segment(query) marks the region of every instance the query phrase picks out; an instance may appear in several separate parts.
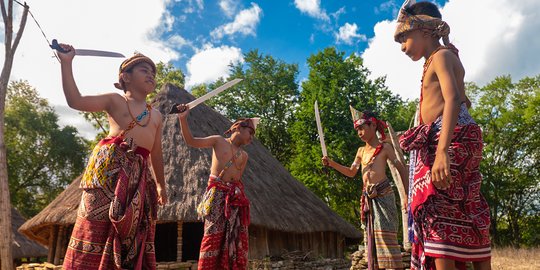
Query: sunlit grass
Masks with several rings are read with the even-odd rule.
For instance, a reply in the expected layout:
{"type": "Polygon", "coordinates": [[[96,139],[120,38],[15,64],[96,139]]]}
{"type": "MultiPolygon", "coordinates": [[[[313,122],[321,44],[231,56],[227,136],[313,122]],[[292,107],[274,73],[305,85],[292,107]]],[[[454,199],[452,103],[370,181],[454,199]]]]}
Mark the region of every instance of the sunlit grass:
{"type": "Polygon", "coordinates": [[[525,270],[540,269],[540,248],[528,249],[502,248],[494,248],[492,251],[492,270],[525,270]]]}

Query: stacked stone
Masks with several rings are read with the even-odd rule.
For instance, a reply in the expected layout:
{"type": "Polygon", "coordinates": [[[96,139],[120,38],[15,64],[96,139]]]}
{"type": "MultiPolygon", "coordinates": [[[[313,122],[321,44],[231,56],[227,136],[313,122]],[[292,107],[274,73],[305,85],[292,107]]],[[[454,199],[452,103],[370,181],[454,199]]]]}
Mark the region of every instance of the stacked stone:
{"type": "Polygon", "coordinates": [[[308,270],[306,269],[315,270],[346,270],[350,269],[350,261],[345,259],[327,259],[297,260],[286,259],[286,260],[273,261],[265,260],[251,260],[249,269],[258,270],[308,270]]]}
{"type": "Polygon", "coordinates": [[[367,269],[367,261],[365,257],[364,256],[365,253],[363,249],[362,249],[355,252],[351,255],[351,265],[352,263],[350,270],[356,270],[367,269]]]}
{"type": "Polygon", "coordinates": [[[59,266],[46,262],[44,263],[34,263],[24,264],[15,268],[18,270],[58,270],[62,269],[62,266],[61,265],[57,265],[59,266]]]}
{"type": "Polygon", "coordinates": [[[401,251],[403,265],[404,269],[410,269],[411,261],[411,253],[409,249],[409,251],[405,250],[402,247],[402,253],[401,251]]]}

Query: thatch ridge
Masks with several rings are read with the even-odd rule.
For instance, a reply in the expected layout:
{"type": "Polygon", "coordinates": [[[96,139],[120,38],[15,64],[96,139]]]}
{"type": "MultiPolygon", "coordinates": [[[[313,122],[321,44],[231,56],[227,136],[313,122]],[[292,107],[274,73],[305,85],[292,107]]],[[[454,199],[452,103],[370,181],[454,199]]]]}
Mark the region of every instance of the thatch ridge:
{"type": "MultiPolygon", "coordinates": [[[[243,177],[247,195],[251,201],[251,224],[274,230],[299,233],[332,231],[342,233],[345,237],[358,239],[362,236],[357,229],[334,212],[321,200],[287,171],[258,140],[254,139],[252,143],[244,148],[249,155],[249,161],[243,177]]],[[[170,204],[160,208],[158,214],[159,222],[175,222],[181,220],[185,222],[200,222],[195,210],[205,191],[210,170],[212,150],[192,148],[186,145],[182,137],[177,115],[166,115],[173,103],[187,103],[195,98],[187,92],[168,83],[156,96],[152,105],[164,114],[162,143],[164,160],[164,170],[170,204]]],[[[42,230],[50,224],[71,224],[75,222],[81,191],[78,187],[78,178],[41,212],[22,226],[20,231],[31,238],[44,243],[46,237],[39,237],[42,230]]],[[[188,119],[189,125],[194,136],[205,136],[221,134],[229,128],[232,122],[208,106],[202,104],[192,110],[188,119]]]]}
{"type": "Polygon", "coordinates": [[[47,249],[43,246],[29,239],[18,232],[18,229],[26,220],[16,209],[12,207],[11,211],[12,219],[12,224],[13,240],[12,249],[13,259],[26,258],[34,258],[47,256],[47,249]]]}

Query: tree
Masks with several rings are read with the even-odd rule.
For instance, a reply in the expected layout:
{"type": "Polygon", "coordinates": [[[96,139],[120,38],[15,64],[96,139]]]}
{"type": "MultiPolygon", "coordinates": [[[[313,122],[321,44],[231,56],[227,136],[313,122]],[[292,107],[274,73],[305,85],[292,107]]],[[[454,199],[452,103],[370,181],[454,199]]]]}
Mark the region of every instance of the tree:
{"type": "Polygon", "coordinates": [[[349,105],[361,110],[377,111],[381,119],[390,121],[396,130],[406,129],[415,107],[396,96],[386,88],[384,77],[373,80],[368,80],[369,71],[363,65],[362,59],[354,53],[345,58],[345,53],[330,47],[309,57],[307,61],[310,69],[308,79],[303,82],[298,107],[295,113],[295,122],[292,128],[293,156],[288,166],[293,176],[302,182],[311,190],[321,198],[335,211],[351,223],[360,226],[359,198],[360,198],[362,181],[349,179],[332,170],[323,170],[321,160],[322,155],[317,133],[313,104],[318,101],[329,157],[347,166],[353,162],[357,149],[362,143],[353,128],[349,105]]]}
{"type": "Polygon", "coordinates": [[[491,234],[496,245],[512,245],[518,247],[525,244],[532,245],[540,244],[537,234],[538,225],[534,226],[529,221],[540,220],[540,133],[538,128],[540,124],[540,76],[524,78],[514,84],[510,76],[503,76],[496,78],[485,86],[480,88],[472,83],[468,85],[468,90],[471,94],[473,105],[471,113],[482,128],[485,145],[483,152],[483,159],[480,167],[483,178],[482,191],[490,206],[491,222],[491,234]],[[523,239],[528,235],[529,239],[523,239]]]}
{"type": "MultiPolygon", "coordinates": [[[[174,67],[171,63],[167,63],[159,62],[156,66],[156,91],[152,93],[147,96],[147,102],[150,102],[154,98],[156,93],[160,91],[163,86],[167,83],[172,83],[180,88],[184,88],[185,77],[182,71],[174,67]]],[[[103,138],[107,136],[109,129],[109,125],[107,115],[105,112],[80,112],[83,117],[94,126],[94,128],[98,129],[99,131],[95,138],[94,143],[91,143],[92,147],[103,138]]]]}
{"type": "Polygon", "coordinates": [[[11,210],[7,168],[6,149],[4,134],[4,116],[6,93],[15,53],[25,28],[29,7],[25,4],[24,6],[18,31],[15,37],[13,35],[13,1],[7,1],[7,11],[6,8],[6,1],[0,1],[0,5],[4,26],[4,34],[5,56],[3,67],[0,76],[0,259],[0,269],[13,269],[12,255],[11,246],[12,242],[11,221],[11,210]]]}
{"type": "Polygon", "coordinates": [[[35,215],[54,199],[72,180],[82,173],[88,149],[87,142],[77,134],[77,130],[71,126],[60,128],[58,124],[58,117],[46,100],[40,98],[35,90],[25,81],[10,82],[7,93],[5,116],[5,121],[8,174],[11,202],[23,215],[29,217],[35,215]]]}
{"type": "MultiPolygon", "coordinates": [[[[287,164],[291,155],[291,138],[289,127],[294,120],[294,111],[299,93],[296,78],[298,74],[298,65],[290,64],[269,55],[260,54],[257,50],[251,50],[244,55],[244,62],[232,64],[230,78],[243,78],[244,80],[232,88],[208,101],[208,104],[231,120],[246,117],[261,117],[261,123],[257,126],[256,136],[282,164],[287,164]]],[[[191,91],[199,95],[204,93],[206,86],[201,86],[191,91]]],[[[225,82],[222,78],[209,86],[211,90],[225,82]]]]}

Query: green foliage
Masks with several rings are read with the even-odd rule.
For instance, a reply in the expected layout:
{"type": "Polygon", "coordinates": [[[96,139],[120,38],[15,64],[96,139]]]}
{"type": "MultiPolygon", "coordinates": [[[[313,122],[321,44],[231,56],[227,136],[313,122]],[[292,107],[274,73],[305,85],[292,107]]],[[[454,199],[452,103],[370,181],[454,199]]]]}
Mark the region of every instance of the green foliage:
{"type": "Polygon", "coordinates": [[[198,98],[198,97],[202,96],[208,92],[208,88],[206,84],[201,84],[196,86],[195,86],[191,88],[191,93],[194,97],[198,98]]]}
{"type": "Polygon", "coordinates": [[[330,158],[346,166],[353,162],[357,149],[363,144],[353,128],[349,105],[361,110],[377,111],[380,118],[391,122],[396,130],[402,130],[407,128],[414,111],[414,104],[402,101],[399,97],[394,95],[385,87],[385,78],[379,78],[373,81],[368,79],[369,71],[363,66],[362,59],[355,54],[346,57],[344,52],[339,52],[334,47],[329,47],[320,52],[309,57],[308,62],[310,69],[308,80],[303,82],[298,107],[294,114],[296,119],[292,128],[292,136],[294,144],[293,157],[287,166],[293,175],[327,203],[331,208],[351,223],[360,226],[359,202],[362,182],[359,175],[354,179],[349,179],[333,170],[323,173],[321,159],[322,155],[318,138],[314,114],[314,102],[318,100],[325,137],[330,158]]]}
{"type": "Polygon", "coordinates": [[[483,137],[485,144],[481,166],[483,177],[482,191],[490,206],[492,223],[491,232],[495,244],[516,246],[525,245],[540,245],[537,235],[536,226],[532,226],[525,221],[537,220],[540,213],[540,136],[538,127],[540,126],[540,76],[523,78],[518,83],[513,83],[510,76],[496,77],[492,82],[481,88],[473,84],[467,86],[474,102],[471,114],[483,129],[483,137]]]}
{"type": "MultiPolygon", "coordinates": [[[[257,126],[256,136],[280,162],[286,164],[290,158],[292,149],[289,128],[289,124],[294,121],[293,115],[298,95],[298,87],[296,80],[298,73],[298,66],[294,64],[288,64],[269,55],[262,55],[256,49],[244,54],[244,63],[238,63],[231,65],[231,73],[230,78],[243,78],[244,80],[232,88],[213,98],[206,103],[232,120],[245,117],[261,117],[261,123],[257,126]]],[[[222,78],[208,87],[212,89],[225,83],[222,78]]],[[[196,89],[198,94],[204,94],[202,86],[196,89]]]]}
{"type": "Polygon", "coordinates": [[[25,216],[33,216],[51,201],[75,178],[83,172],[85,158],[88,153],[87,142],[77,134],[77,130],[71,126],[60,128],[58,124],[58,117],[47,101],[39,97],[35,89],[25,81],[10,82],[7,91],[5,118],[5,128],[9,185],[12,204],[25,216]]]}
{"type": "Polygon", "coordinates": [[[173,84],[181,89],[185,88],[184,87],[185,81],[185,76],[181,70],[176,68],[170,62],[166,64],[162,62],[158,62],[156,66],[156,92],[152,93],[147,96],[148,101],[152,100],[157,92],[160,91],[163,86],[167,83],[173,84]]]}

